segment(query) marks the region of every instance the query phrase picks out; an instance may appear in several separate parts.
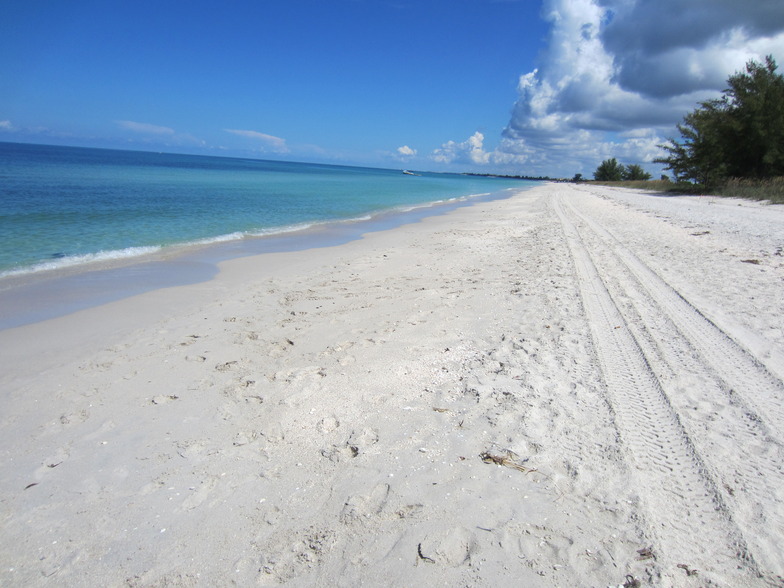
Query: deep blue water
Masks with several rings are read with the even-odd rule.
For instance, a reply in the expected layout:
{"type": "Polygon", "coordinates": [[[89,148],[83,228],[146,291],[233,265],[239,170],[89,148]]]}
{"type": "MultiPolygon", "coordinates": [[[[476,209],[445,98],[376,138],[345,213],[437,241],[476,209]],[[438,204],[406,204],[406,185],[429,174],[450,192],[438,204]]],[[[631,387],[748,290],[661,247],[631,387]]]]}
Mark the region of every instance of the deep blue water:
{"type": "Polygon", "coordinates": [[[508,187],[525,188],[527,183],[515,180],[429,173],[413,176],[392,170],[204,156],[5,143],[0,143],[0,276],[38,271],[108,259],[139,255],[168,246],[245,239],[293,230],[321,223],[371,217],[380,213],[500,191],[508,187]]]}

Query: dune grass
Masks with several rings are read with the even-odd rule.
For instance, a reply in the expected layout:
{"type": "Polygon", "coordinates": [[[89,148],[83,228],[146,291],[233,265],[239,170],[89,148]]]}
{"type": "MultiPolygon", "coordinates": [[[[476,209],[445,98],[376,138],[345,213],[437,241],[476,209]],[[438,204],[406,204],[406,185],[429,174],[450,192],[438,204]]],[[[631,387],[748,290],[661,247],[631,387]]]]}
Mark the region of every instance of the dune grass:
{"type": "Polygon", "coordinates": [[[746,198],[756,200],[766,200],[778,204],[784,204],[784,177],[777,177],[761,180],[731,179],[718,189],[713,192],[721,196],[746,198]]]}
{"type": "Polygon", "coordinates": [[[592,181],[586,183],[650,191],[670,194],[695,195],[703,195],[708,194],[717,196],[741,198],[760,201],[768,201],[773,204],[784,204],[784,176],[759,180],[731,178],[722,185],[708,189],[701,185],[682,182],[677,183],[665,180],[604,182],[592,181]]]}

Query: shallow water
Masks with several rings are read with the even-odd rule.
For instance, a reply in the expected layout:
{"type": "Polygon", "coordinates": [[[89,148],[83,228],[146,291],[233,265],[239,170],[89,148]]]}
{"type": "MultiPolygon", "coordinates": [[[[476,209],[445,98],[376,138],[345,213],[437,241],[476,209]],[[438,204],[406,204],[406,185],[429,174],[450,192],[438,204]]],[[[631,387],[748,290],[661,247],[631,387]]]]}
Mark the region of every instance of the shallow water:
{"type": "MultiPolygon", "coordinates": [[[[535,183],[463,177],[436,177],[427,190],[413,191],[421,197],[438,193],[446,197],[435,201],[415,202],[410,194],[392,193],[391,188],[425,176],[412,177],[388,170],[368,170],[299,164],[279,164],[283,167],[303,168],[305,176],[343,178],[341,184],[357,191],[362,177],[366,190],[371,190],[372,178],[387,178],[381,184],[388,198],[364,203],[364,207],[375,207],[360,218],[355,193],[340,201],[337,184],[332,186],[333,202],[339,202],[348,215],[251,231],[236,231],[199,239],[172,239],[166,245],[155,245],[142,241],[124,249],[73,253],[65,252],[54,259],[22,265],[17,254],[13,269],[0,279],[0,330],[61,316],[82,309],[160,288],[201,282],[211,279],[217,272],[217,264],[228,259],[271,252],[292,251],[338,245],[360,237],[367,232],[388,229],[476,202],[505,197],[513,192],[505,186],[523,190],[535,183]],[[480,186],[486,191],[479,195],[469,196],[480,186]],[[345,182],[345,175],[354,177],[345,182]],[[448,188],[456,192],[443,192],[448,188]]],[[[16,227],[39,223],[39,234],[45,234],[46,247],[38,245],[39,250],[52,249],[57,240],[50,237],[76,230],[76,226],[98,223],[90,230],[97,234],[116,224],[101,225],[98,219],[111,217],[105,210],[115,205],[106,202],[96,205],[104,211],[100,214],[86,213],[89,219],[75,221],[77,204],[65,206],[70,212],[57,223],[53,217],[39,214],[36,221],[17,219],[16,227]]],[[[203,227],[203,212],[190,216],[186,214],[175,222],[158,218],[157,232],[169,227],[173,234],[184,235],[194,229],[180,230],[188,218],[203,227]]],[[[140,227],[137,237],[154,235],[153,222],[137,222],[144,214],[133,215],[122,234],[130,234],[134,226],[140,227]]],[[[219,226],[239,228],[229,223],[240,216],[235,211],[223,215],[219,226]]],[[[14,237],[3,234],[3,250],[8,259],[15,255],[6,249],[14,237]]],[[[74,237],[68,245],[71,251],[90,239],[79,240],[74,237]]],[[[239,160],[238,166],[254,168],[256,162],[239,160]]],[[[301,207],[286,218],[290,221],[302,213],[301,207]]],[[[282,219],[286,213],[279,210],[269,215],[282,219]]],[[[218,158],[197,158],[202,165],[218,158]]],[[[192,156],[172,156],[190,162],[192,156]]],[[[153,217],[154,204],[145,214],[153,217]]],[[[22,208],[18,203],[4,208],[22,208]]],[[[143,158],[159,154],[141,154],[143,158]]],[[[183,175],[180,167],[174,175],[183,175]]]]}
{"type": "Polygon", "coordinates": [[[390,170],[202,156],[0,143],[0,276],[43,271],[113,259],[145,255],[171,246],[240,241],[251,237],[305,229],[322,223],[353,219],[366,219],[390,210],[404,210],[437,202],[454,200],[525,184],[519,181],[448,174],[405,175],[399,170],[390,170]]]}

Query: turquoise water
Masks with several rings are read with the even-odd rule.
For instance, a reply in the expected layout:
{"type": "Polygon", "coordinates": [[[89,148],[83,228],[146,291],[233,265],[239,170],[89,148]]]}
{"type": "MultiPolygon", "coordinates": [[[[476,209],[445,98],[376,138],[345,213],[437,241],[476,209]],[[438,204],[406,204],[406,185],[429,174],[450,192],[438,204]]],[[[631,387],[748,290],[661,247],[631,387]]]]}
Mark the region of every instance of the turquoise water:
{"type": "Polygon", "coordinates": [[[400,210],[500,191],[509,187],[524,188],[528,183],[515,180],[429,173],[414,176],[391,170],[202,156],[0,143],[0,276],[33,272],[88,263],[95,260],[131,257],[177,245],[239,240],[305,228],[320,223],[369,218],[386,211],[400,210]]]}

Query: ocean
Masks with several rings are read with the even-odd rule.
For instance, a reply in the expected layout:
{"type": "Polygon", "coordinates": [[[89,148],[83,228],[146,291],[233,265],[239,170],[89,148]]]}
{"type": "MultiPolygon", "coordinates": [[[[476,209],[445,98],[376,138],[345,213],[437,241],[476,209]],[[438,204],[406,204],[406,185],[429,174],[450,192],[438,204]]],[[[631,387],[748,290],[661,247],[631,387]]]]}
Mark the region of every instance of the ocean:
{"type": "Polygon", "coordinates": [[[0,330],[49,319],[158,288],[202,282],[215,276],[220,261],[264,252],[301,250],[341,244],[371,231],[390,228],[478,201],[507,197],[515,191],[535,186],[535,182],[498,178],[379,169],[221,157],[22,144],[0,143],[0,330]]]}
{"type": "Polygon", "coordinates": [[[220,157],[23,144],[0,143],[0,277],[90,264],[96,261],[140,256],[171,247],[251,239],[300,230],[320,224],[373,219],[377,215],[495,193],[509,187],[523,188],[525,181],[438,173],[405,174],[400,170],[378,169],[220,157]]]}

